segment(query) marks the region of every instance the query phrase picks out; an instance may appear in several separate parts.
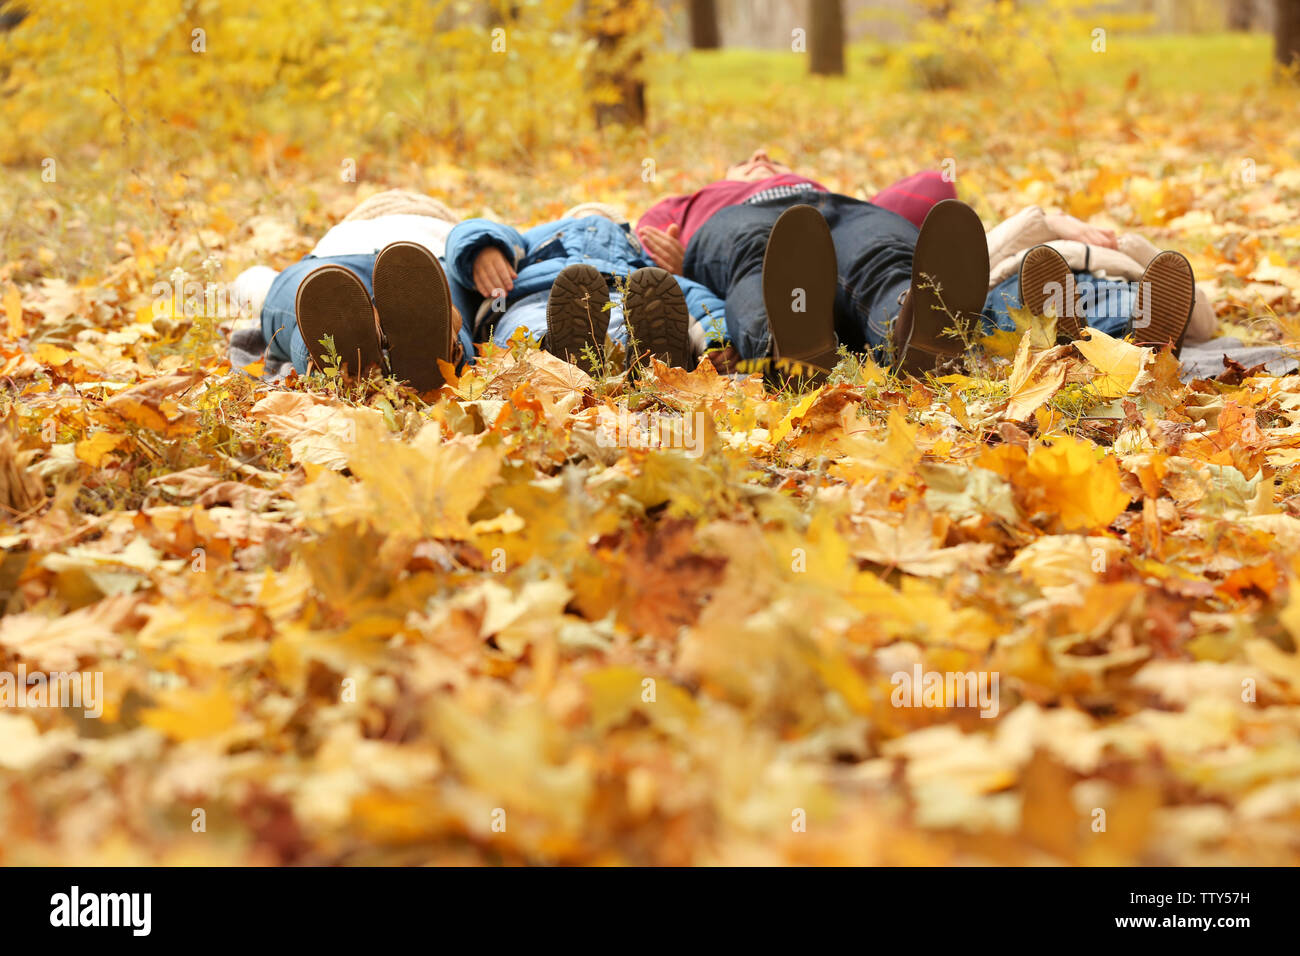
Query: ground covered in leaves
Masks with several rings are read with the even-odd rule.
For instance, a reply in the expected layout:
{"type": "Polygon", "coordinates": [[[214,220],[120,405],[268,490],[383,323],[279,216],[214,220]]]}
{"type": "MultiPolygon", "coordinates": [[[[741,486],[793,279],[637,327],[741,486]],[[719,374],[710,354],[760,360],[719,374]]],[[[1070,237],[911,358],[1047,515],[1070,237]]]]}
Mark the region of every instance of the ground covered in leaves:
{"type": "Polygon", "coordinates": [[[1300,606],[1292,594],[1300,567],[1300,379],[1240,368],[1184,386],[1173,358],[1100,337],[1061,348],[1042,327],[982,342],[963,373],[917,382],[847,359],[827,385],[806,393],[657,365],[643,380],[585,374],[527,345],[492,352],[437,395],[316,378],[264,385],[226,362],[220,308],[155,310],[156,282],[217,282],[256,262],[290,263],[359,198],[390,185],[428,190],[463,212],[534,222],[580,199],[610,199],[634,214],[654,197],[690,188],[760,141],[843,192],[867,195],[900,175],[955,159],[958,188],[991,223],[1030,202],[1053,206],[1184,249],[1217,296],[1224,330],[1269,342],[1292,338],[1300,312],[1300,147],[1292,94],[1259,88],[1216,95],[1151,92],[1137,73],[1111,89],[1043,94],[1042,109],[972,93],[854,98],[845,84],[784,90],[785,116],[698,99],[706,87],[673,75],[645,142],[605,142],[588,135],[551,154],[475,166],[447,155],[362,157],[360,183],[338,183],[338,158],[269,140],[246,147],[240,176],[212,157],[107,175],[109,159],[90,154],[57,185],[16,176],[3,188],[29,215],[4,235],[0,532],[0,660],[7,671],[103,673],[102,716],[71,707],[0,708],[0,862],[13,863],[1295,863],[1300,857],[1300,606]],[[995,707],[895,707],[893,674],[921,671],[997,674],[995,707]]]}

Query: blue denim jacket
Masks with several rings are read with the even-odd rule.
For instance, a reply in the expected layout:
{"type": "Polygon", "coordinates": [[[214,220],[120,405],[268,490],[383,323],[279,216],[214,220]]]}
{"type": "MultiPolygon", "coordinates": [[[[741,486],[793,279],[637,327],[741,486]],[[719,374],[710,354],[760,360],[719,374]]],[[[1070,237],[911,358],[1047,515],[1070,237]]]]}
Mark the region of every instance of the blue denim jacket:
{"type": "MultiPolygon", "coordinates": [[[[561,271],[570,264],[592,264],[601,274],[625,277],[638,268],[654,265],[632,236],[629,228],[600,215],[576,219],[563,219],[540,225],[522,233],[511,226],[480,218],[465,220],[455,227],[448,238],[445,260],[449,277],[467,288],[473,288],[473,265],[478,254],[487,247],[498,248],[518,273],[506,302],[506,307],[531,294],[548,291],[561,271]]],[[[725,335],[724,301],[702,284],[677,275],[676,279],[683,292],[692,321],[703,325],[708,343],[720,343],[725,335]]]]}

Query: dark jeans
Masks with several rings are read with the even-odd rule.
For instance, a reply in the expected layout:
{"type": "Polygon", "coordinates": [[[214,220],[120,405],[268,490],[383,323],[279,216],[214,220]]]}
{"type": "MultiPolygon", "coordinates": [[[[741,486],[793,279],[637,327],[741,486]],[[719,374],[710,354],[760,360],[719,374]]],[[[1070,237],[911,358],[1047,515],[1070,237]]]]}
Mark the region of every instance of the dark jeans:
{"type": "Polygon", "coordinates": [[[703,283],[725,299],[727,335],[745,360],[768,355],[770,338],[761,285],[762,262],[769,233],[778,216],[791,205],[806,204],[818,209],[828,222],[835,248],[839,281],[834,306],[835,330],[841,344],[855,351],[878,349],[888,343],[890,326],[899,311],[899,300],[910,285],[913,253],[919,230],[911,222],[888,210],[837,194],[821,193],[811,197],[804,195],[761,204],[744,204],[720,209],[693,235],[685,253],[683,275],[703,283]]]}
{"type": "MultiPolygon", "coordinates": [[[[288,267],[275,277],[262,309],[261,318],[263,336],[267,343],[269,356],[282,361],[289,360],[300,374],[305,374],[309,355],[296,323],[296,302],[297,290],[306,276],[321,265],[334,264],[347,268],[360,278],[368,293],[373,297],[372,274],[377,255],[372,253],[317,258],[309,255],[288,267]]],[[[460,311],[463,319],[460,334],[466,361],[472,361],[474,355],[473,344],[468,329],[474,318],[473,305],[470,293],[449,279],[452,302],[460,311]]]]}

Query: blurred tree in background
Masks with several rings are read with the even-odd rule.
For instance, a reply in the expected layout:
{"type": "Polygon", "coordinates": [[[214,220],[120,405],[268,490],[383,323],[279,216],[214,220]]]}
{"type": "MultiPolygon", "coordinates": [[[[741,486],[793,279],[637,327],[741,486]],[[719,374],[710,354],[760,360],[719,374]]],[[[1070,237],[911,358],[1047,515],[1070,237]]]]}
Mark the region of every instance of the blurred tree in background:
{"type": "Polygon", "coordinates": [[[1255,0],[1226,0],[1226,24],[1229,30],[1238,31],[1246,31],[1251,29],[1255,15],[1255,0]]]}
{"type": "Polygon", "coordinates": [[[602,118],[641,122],[645,104],[634,72],[654,38],[652,0],[618,4],[591,0],[580,22],[573,0],[493,2],[487,27],[481,10],[447,0],[403,0],[361,5],[332,0],[309,4],[262,0],[137,0],[127,16],[120,3],[83,4],[80,0],[31,0],[22,27],[0,36],[0,122],[8,133],[0,144],[0,163],[28,162],[50,155],[68,156],[82,146],[117,144],[128,163],[141,159],[141,152],[181,157],[227,145],[257,146],[266,141],[326,145],[338,152],[359,143],[405,149],[415,158],[436,148],[471,149],[483,157],[519,156],[572,129],[589,127],[593,104],[602,118]]]}
{"type": "Polygon", "coordinates": [[[594,42],[594,54],[589,61],[586,88],[593,101],[594,117],[598,129],[612,125],[641,126],[646,122],[646,53],[659,42],[660,11],[652,0],[583,0],[583,26],[585,34],[594,42]]]}
{"type": "Polygon", "coordinates": [[[1275,25],[1275,54],[1278,63],[1285,68],[1294,70],[1300,67],[1300,0],[1276,0],[1275,25]]]}
{"type": "Polygon", "coordinates": [[[0,0],[0,31],[8,31],[15,27],[25,18],[27,11],[22,5],[4,0],[0,0]]]}
{"type": "MultiPolygon", "coordinates": [[[[723,25],[752,40],[740,24],[754,17],[788,51],[792,28],[808,30],[808,71],[844,74],[849,41],[872,5],[863,0],[510,0],[395,0],[377,5],[330,0],[305,5],[281,0],[143,0],[86,4],[78,0],[0,0],[0,159],[9,164],[105,155],[134,165],[150,158],[169,164],[228,152],[238,162],[295,151],[317,152],[322,160],[377,149],[419,162],[454,154],[489,162],[533,157],[539,149],[563,148],[576,134],[623,125],[639,131],[647,122],[649,73],[663,53],[667,24],[680,21],[681,45],[717,46],[723,25]]],[[[1218,25],[1274,30],[1279,64],[1300,57],[1300,0],[1202,0],[1179,8],[1159,0],[1103,5],[1080,0],[873,0],[898,18],[897,40],[871,39],[898,86],[915,89],[1012,88],[1052,65],[1063,50],[1086,49],[1094,30],[1147,29],[1193,7],[1218,25]]]]}
{"type": "Polygon", "coordinates": [[[1098,53],[1104,50],[1109,31],[1142,28],[1151,18],[1132,7],[1123,13],[1112,7],[1100,8],[1090,0],[1043,0],[1021,3],[1010,0],[916,0],[917,5],[926,15],[917,21],[911,42],[900,45],[894,55],[907,74],[912,85],[927,89],[963,88],[977,86],[1014,87],[1053,64],[1067,47],[1086,47],[1090,39],[1098,53]]]}
{"type": "Polygon", "coordinates": [[[688,12],[692,48],[698,49],[716,49],[722,46],[719,26],[716,0],[688,0],[688,12]]]}
{"type": "Polygon", "coordinates": [[[845,38],[843,0],[809,0],[809,45],[810,71],[816,75],[843,75],[845,71],[844,52],[845,38]]]}

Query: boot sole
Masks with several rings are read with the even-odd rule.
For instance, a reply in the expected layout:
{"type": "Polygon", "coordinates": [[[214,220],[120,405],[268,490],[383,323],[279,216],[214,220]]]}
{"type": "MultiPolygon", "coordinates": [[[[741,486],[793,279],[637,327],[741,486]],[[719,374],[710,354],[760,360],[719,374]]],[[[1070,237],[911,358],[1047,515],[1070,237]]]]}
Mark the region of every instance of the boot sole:
{"type": "Polygon", "coordinates": [[[906,365],[933,365],[933,361],[962,355],[965,348],[962,338],[946,335],[945,331],[955,325],[967,337],[975,331],[987,297],[989,269],[987,241],[981,221],[973,209],[958,200],[947,199],[932,207],[921,228],[914,251],[911,291],[912,301],[912,331],[899,363],[906,365]],[[908,356],[912,351],[919,351],[924,355],[908,356]]]}
{"type": "Polygon", "coordinates": [[[387,340],[389,367],[393,378],[406,382],[417,391],[424,392],[441,387],[445,381],[437,360],[451,361],[451,302],[449,285],[441,265],[426,248],[415,243],[399,242],[385,247],[376,258],[373,275],[374,300],[383,334],[387,340]]]}
{"type": "Polygon", "coordinates": [[[1159,348],[1173,344],[1175,355],[1180,350],[1195,302],[1195,276],[1189,261],[1182,254],[1172,251],[1164,251],[1151,261],[1140,280],[1134,308],[1135,321],[1145,314],[1150,322],[1143,328],[1134,327],[1134,339],[1139,345],[1159,348]]]}
{"type": "Polygon", "coordinates": [[[1081,327],[1075,312],[1075,286],[1074,277],[1064,257],[1056,250],[1044,244],[1029,249],[1022,261],[1019,274],[1020,297],[1023,305],[1035,316],[1044,317],[1047,306],[1053,296],[1050,290],[1054,286],[1064,298],[1062,314],[1056,316],[1058,336],[1063,335],[1072,340],[1081,337],[1081,327]]]}
{"type": "Polygon", "coordinates": [[[773,358],[783,362],[796,362],[824,370],[832,368],[837,362],[834,322],[834,302],[838,284],[838,266],[831,232],[822,214],[810,205],[794,205],[785,210],[773,226],[767,242],[762,268],[762,292],[771,338],[773,358]],[[795,311],[796,300],[803,306],[803,311],[795,311]]]}
{"type": "Polygon", "coordinates": [[[370,296],[360,278],[348,269],[335,265],[323,265],[310,273],[300,285],[295,298],[295,312],[296,322],[314,366],[323,370],[328,364],[329,354],[320,341],[326,336],[331,336],[344,373],[353,379],[363,377],[374,367],[382,368],[382,356],[374,322],[374,314],[370,296]]]}
{"type": "Polygon", "coordinates": [[[605,277],[594,267],[583,263],[566,266],[557,277],[548,296],[547,309],[547,331],[543,343],[547,351],[591,373],[596,371],[587,354],[598,356],[602,354],[609,322],[609,313],[605,306],[609,301],[609,290],[605,277]]]}
{"type": "Polygon", "coordinates": [[[629,353],[629,367],[649,354],[670,366],[687,368],[691,354],[689,336],[689,316],[685,297],[673,274],[655,266],[635,270],[629,278],[624,313],[630,339],[636,343],[636,354],[629,353]]]}

